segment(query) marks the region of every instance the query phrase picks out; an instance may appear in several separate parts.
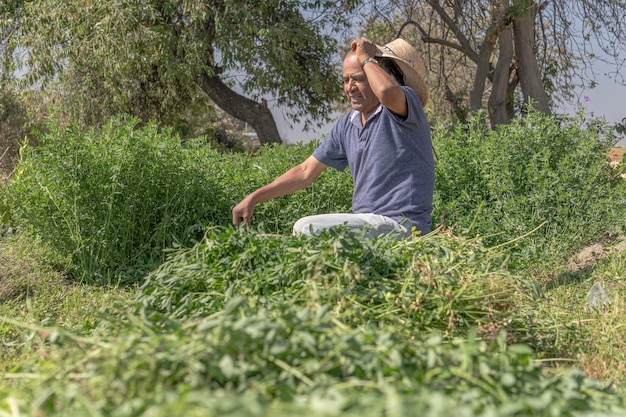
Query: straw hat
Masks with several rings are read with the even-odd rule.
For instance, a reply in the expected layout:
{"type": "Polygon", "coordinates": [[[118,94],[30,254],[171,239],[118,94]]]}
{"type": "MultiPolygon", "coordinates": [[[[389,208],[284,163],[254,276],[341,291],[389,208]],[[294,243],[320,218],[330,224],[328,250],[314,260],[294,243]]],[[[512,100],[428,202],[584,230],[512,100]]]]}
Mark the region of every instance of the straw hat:
{"type": "Polygon", "coordinates": [[[419,96],[422,105],[426,105],[429,95],[429,91],[424,81],[424,77],[426,72],[426,68],[416,49],[403,39],[398,38],[382,46],[376,45],[378,50],[376,56],[382,58],[390,58],[395,62],[404,77],[405,85],[413,89],[419,96]]]}

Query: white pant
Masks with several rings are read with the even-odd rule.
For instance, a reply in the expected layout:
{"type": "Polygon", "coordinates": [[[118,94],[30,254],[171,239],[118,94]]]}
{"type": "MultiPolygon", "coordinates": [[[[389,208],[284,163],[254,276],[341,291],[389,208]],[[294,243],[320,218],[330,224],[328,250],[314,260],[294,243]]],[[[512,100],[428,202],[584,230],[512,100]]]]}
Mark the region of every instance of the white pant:
{"type": "Polygon", "coordinates": [[[334,227],[341,226],[345,226],[352,230],[363,232],[369,237],[377,237],[393,233],[397,234],[399,238],[404,238],[411,237],[411,233],[410,226],[406,227],[388,217],[369,213],[358,214],[344,213],[325,214],[308,216],[300,219],[293,225],[293,233],[296,235],[303,235],[308,236],[319,235],[323,230],[334,227]]]}

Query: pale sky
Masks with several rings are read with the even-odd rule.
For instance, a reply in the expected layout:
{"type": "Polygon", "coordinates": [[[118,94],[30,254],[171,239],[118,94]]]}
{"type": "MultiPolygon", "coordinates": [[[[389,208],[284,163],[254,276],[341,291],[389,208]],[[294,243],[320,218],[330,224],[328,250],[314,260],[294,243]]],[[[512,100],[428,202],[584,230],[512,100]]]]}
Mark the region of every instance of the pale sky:
{"type": "MultiPolygon", "coordinates": [[[[605,118],[611,124],[620,122],[626,118],[626,87],[605,76],[601,77],[599,76],[597,80],[598,84],[595,88],[581,91],[578,105],[583,106],[585,115],[601,118],[605,118]]],[[[569,113],[576,113],[577,105],[571,105],[563,110],[569,113]]],[[[626,147],[626,136],[620,141],[619,145],[626,147]]]]}

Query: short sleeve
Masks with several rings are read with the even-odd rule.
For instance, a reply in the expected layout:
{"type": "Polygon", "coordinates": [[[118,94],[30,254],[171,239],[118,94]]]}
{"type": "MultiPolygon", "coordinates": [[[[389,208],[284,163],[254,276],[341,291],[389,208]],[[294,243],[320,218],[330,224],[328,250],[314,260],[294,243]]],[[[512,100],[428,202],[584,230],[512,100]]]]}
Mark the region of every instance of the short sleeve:
{"type": "Polygon", "coordinates": [[[312,155],[321,162],[343,172],[348,165],[347,155],[344,142],[345,134],[342,134],[342,129],[345,129],[346,118],[345,116],[335,124],[327,138],[320,144],[312,155]]]}

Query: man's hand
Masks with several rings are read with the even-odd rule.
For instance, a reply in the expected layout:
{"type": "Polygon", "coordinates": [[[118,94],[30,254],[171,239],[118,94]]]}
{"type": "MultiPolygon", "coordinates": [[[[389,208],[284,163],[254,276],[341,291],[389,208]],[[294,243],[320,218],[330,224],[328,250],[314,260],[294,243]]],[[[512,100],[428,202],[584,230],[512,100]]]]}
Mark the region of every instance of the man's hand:
{"type": "Polygon", "coordinates": [[[252,221],[255,204],[251,202],[249,198],[247,197],[238,204],[232,209],[232,221],[235,227],[239,228],[242,223],[244,227],[248,227],[252,221]]]}
{"type": "Polygon", "coordinates": [[[372,65],[362,66],[363,62],[368,58],[375,58],[379,48],[369,40],[365,38],[356,38],[351,45],[351,50],[354,54],[361,65],[362,70],[366,73],[367,81],[371,89],[378,99],[380,103],[393,113],[404,118],[408,116],[408,110],[406,96],[399,83],[389,72],[379,65],[372,65]]]}
{"type": "Polygon", "coordinates": [[[377,51],[377,47],[369,39],[365,38],[358,38],[353,41],[351,45],[351,49],[356,55],[357,59],[361,62],[367,58],[375,58],[377,51]]]}

